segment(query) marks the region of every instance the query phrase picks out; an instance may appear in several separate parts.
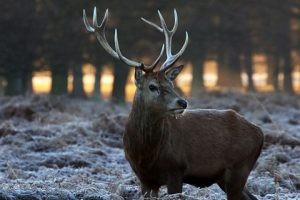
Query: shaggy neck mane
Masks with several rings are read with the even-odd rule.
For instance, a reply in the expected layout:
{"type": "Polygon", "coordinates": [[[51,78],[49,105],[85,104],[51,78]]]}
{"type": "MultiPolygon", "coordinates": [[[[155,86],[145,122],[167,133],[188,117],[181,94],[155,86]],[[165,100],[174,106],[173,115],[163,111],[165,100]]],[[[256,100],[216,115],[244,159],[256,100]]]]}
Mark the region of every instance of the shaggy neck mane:
{"type": "Polygon", "coordinates": [[[161,149],[165,146],[164,144],[167,140],[166,141],[169,125],[168,116],[164,115],[156,109],[156,111],[148,106],[147,106],[141,93],[137,91],[133,103],[131,112],[129,117],[129,121],[131,132],[130,130],[129,144],[131,147],[131,149],[135,149],[135,151],[141,153],[145,160],[149,156],[149,160],[155,160],[154,157],[158,155],[161,149]]]}
{"type": "Polygon", "coordinates": [[[138,92],[137,92],[134,99],[130,116],[131,121],[134,125],[135,131],[143,144],[152,143],[156,141],[156,139],[160,138],[166,131],[167,126],[168,122],[168,117],[162,113],[158,110],[156,110],[150,107],[144,101],[143,95],[138,92]]]}

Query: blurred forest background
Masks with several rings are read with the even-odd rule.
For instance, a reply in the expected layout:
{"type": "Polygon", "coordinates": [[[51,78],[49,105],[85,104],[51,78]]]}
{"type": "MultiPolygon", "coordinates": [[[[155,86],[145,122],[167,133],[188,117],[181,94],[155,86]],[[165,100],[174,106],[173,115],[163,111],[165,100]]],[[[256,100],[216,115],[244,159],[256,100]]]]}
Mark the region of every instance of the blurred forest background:
{"type": "Polygon", "coordinates": [[[86,9],[88,17],[92,17],[93,6],[97,6],[99,20],[103,17],[106,7],[110,10],[109,20],[106,34],[113,47],[113,28],[118,28],[121,49],[125,56],[149,63],[158,55],[161,45],[164,41],[163,36],[159,32],[141,21],[140,16],[158,23],[157,9],[161,10],[170,27],[173,25],[173,8],[177,9],[179,16],[179,27],[173,41],[175,49],[181,47],[184,40],[184,32],[188,31],[190,38],[189,46],[179,62],[185,63],[185,69],[177,80],[177,84],[187,96],[198,96],[203,91],[232,89],[233,90],[265,92],[273,91],[293,93],[300,93],[300,0],[178,0],[174,1],[160,0],[139,1],[101,0],[28,0],[24,1],[6,0],[1,0],[0,16],[0,95],[18,95],[34,93],[49,93],[53,95],[69,95],[76,97],[102,99],[111,99],[122,102],[127,100],[131,101],[134,91],[133,70],[109,55],[104,51],[93,34],[88,33],[85,29],[82,19],[82,10],[86,9]]]}

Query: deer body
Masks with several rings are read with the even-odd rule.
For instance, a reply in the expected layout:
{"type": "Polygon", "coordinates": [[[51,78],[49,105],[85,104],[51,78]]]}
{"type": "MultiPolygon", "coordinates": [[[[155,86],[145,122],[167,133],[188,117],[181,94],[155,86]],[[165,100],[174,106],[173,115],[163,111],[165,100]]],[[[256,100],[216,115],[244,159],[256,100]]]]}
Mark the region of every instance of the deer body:
{"type": "MultiPolygon", "coordinates": [[[[246,182],[247,178],[261,151],[263,140],[263,136],[261,130],[256,126],[250,123],[234,111],[230,110],[209,110],[205,109],[187,110],[180,116],[161,116],[160,113],[155,113],[145,110],[145,106],[141,106],[138,98],[135,98],[132,110],[127,123],[124,135],[124,145],[126,157],[134,171],[140,179],[144,189],[143,193],[150,195],[156,196],[160,186],[167,185],[169,193],[176,193],[181,192],[183,183],[191,184],[197,187],[207,187],[216,182],[225,190],[226,183],[241,186],[236,190],[242,190],[246,182]],[[243,178],[236,180],[236,176],[231,177],[232,172],[243,178]]],[[[237,191],[233,190],[234,195],[237,191]]]]}
{"type": "Polygon", "coordinates": [[[117,30],[115,30],[115,51],[109,44],[105,36],[105,26],[107,22],[108,14],[108,9],[100,26],[97,21],[97,12],[95,7],[93,19],[93,25],[90,25],[84,10],[83,17],[87,30],[96,34],[97,38],[104,49],[114,57],[135,68],[135,83],[137,88],[133,104],[124,135],[124,148],[126,157],[134,171],[140,180],[142,188],[142,193],[145,197],[158,196],[159,186],[167,185],[168,193],[180,193],[182,189],[182,184],[187,183],[201,187],[217,183],[227,195],[228,200],[250,200],[257,199],[247,191],[244,187],[248,177],[260,153],[263,142],[263,135],[260,129],[246,120],[235,112],[231,110],[220,111],[216,110],[187,110],[187,101],[178,95],[174,88],[173,82],[184,66],[173,67],[173,65],[183,53],[188,43],[188,33],[182,47],[177,54],[172,54],[171,48],[172,44],[172,38],[177,28],[178,20],[176,10],[174,10],[174,27],[169,31],[160,12],[158,11],[161,27],[143,18],[141,19],[164,34],[165,42],[158,57],[151,65],[147,66],[142,63],[128,59],[120,52],[117,30]],[[165,48],[167,58],[161,65],[160,70],[155,70],[162,56],[165,48]]]}

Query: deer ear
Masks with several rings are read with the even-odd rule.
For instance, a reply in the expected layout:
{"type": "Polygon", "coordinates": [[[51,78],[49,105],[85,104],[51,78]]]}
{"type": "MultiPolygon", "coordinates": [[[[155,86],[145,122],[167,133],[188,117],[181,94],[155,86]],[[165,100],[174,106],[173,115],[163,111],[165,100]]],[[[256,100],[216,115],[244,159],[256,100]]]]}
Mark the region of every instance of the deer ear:
{"type": "Polygon", "coordinates": [[[141,68],[137,67],[135,69],[135,83],[138,88],[142,87],[141,86],[142,79],[143,75],[143,72],[141,68]]]}
{"type": "Polygon", "coordinates": [[[172,67],[171,69],[166,72],[166,77],[170,80],[172,81],[175,80],[178,75],[182,70],[184,66],[185,65],[181,65],[177,67],[172,67]]]}

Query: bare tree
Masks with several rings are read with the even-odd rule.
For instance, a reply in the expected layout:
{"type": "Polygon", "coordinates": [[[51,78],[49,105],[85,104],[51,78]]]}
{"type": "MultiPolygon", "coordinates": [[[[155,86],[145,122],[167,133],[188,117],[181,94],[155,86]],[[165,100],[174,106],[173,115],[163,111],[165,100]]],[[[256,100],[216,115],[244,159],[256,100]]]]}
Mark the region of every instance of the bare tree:
{"type": "Polygon", "coordinates": [[[5,92],[8,95],[16,95],[23,94],[27,91],[31,91],[31,80],[33,67],[33,63],[38,57],[38,49],[41,39],[43,28],[42,22],[38,15],[39,15],[35,0],[30,0],[25,2],[21,1],[18,2],[9,0],[3,4],[0,9],[2,16],[0,20],[1,30],[0,36],[1,40],[0,47],[0,71],[5,77],[7,85],[5,92]]]}

